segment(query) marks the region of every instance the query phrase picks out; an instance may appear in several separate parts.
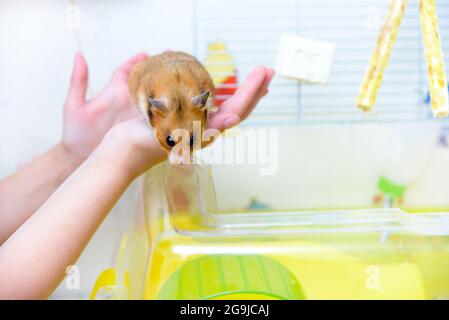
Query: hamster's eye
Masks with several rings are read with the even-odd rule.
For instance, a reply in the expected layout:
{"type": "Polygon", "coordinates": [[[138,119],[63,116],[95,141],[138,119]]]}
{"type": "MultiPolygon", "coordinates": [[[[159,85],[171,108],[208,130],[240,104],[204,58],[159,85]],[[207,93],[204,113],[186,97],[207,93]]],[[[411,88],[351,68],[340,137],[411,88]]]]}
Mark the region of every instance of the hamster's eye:
{"type": "Polygon", "coordinates": [[[168,146],[172,147],[175,146],[176,143],[170,135],[166,137],[166,141],[168,146]]]}
{"type": "Polygon", "coordinates": [[[190,137],[190,141],[189,142],[191,147],[193,147],[193,146],[195,142],[194,136],[192,134],[190,137]]]}

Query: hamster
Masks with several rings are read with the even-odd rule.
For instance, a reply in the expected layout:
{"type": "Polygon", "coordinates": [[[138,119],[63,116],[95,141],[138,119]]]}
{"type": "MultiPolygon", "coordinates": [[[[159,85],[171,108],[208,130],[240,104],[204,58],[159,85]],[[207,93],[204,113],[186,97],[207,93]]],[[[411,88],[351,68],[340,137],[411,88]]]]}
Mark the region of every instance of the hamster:
{"type": "Polygon", "coordinates": [[[215,88],[212,79],[207,71],[195,57],[186,53],[169,51],[158,55],[152,56],[136,65],[131,71],[129,78],[129,88],[133,104],[141,110],[150,125],[154,130],[155,135],[162,148],[169,154],[170,158],[179,156],[179,150],[188,150],[191,158],[192,151],[198,147],[203,146],[202,137],[203,133],[206,128],[209,112],[214,103],[215,88]]]}

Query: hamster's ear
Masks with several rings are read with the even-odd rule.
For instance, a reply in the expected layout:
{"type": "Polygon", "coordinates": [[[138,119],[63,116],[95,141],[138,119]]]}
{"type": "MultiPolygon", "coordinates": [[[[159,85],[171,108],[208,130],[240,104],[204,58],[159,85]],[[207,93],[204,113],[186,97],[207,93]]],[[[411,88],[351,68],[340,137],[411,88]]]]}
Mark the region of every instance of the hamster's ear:
{"type": "Polygon", "coordinates": [[[166,112],[168,109],[167,105],[167,101],[164,99],[155,99],[151,97],[148,96],[147,99],[148,104],[150,109],[152,108],[156,111],[162,112],[166,112]]]}
{"type": "Polygon", "coordinates": [[[194,107],[199,109],[208,108],[208,102],[210,95],[210,91],[208,90],[193,98],[192,99],[192,104],[194,107]]]}

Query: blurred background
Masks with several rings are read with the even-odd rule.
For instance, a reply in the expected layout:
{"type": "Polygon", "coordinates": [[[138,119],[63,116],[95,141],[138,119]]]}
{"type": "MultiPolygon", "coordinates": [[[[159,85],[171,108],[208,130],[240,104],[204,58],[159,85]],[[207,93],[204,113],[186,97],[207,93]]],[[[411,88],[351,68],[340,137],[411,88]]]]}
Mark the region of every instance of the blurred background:
{"type": "MultiPolygon", "coordinates": [[[[63,105],[67,91],[74,53],[80,49],[89,61],[90,93],[95,94],[104,86],[115,68],[132,55],[143,50],[151,54],[170,48],[190,52],[206,63],[219,50],[233,66],[227,84],[237,86],[253,67],[262,64],[275,68],[279,39],[284,34],[295,34],[314,39],[332,42],[336,47],[329,80],[326,85],[306,85],[278,76],[273,81],[269,94],[242,128],[275,128],[279,130],[279,172],[271,176],[261,176],[254,165],[214,166],[217,191],[223,210],[236,210],[257,208],[296,209],[356,208],[386,205],[385,200],[418,210],[446,210],[449,206],[449,153],[447,137],[449,125],[446,120],[433,120],[430,111],[426,71],[419,20],[418,0],[410,1],[374,111],[367,116],[355,107],[355,100],[380,28],[386,16],[389,0],[130,0],[60,1],[54,0],[0,0],[0,178],[7,176],[58,142],[61,136],[63,105]],[[407,188],[406,195],[389,194],[382,178],[395,186],[407,188]],[[230,169],[234,177],[246,177],[237,181],[244,192],[234,193],[236,178],[230,179],[230,169]]],[[[81,289],[69,290],[63,283],[52,298],[86,298],[99,271],[108,266],[115,250],[117,236],[123,230],[134,207],[137,192],[135,185],[125,195],[97,233],[78,262],[81,278],[81,289]]],[[[438,11],[447,71],[449,64],[449,3],[439,0],[438,11]]]]}

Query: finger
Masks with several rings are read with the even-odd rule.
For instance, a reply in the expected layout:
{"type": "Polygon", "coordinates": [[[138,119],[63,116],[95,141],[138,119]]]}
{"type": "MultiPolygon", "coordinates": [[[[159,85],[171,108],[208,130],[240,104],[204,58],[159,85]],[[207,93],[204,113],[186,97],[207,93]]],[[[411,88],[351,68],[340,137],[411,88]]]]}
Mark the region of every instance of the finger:
{"type": "MultiPolygon", "coordinates": [[[[272,80],[275,75],[275,70],[271,68],[268,68],[267,70],[267,74],[259,92],[257,99],[258,100],[259,100],[263,97],[268,93],[268,89],[270,84],[272,80]]],[[[258,101],[256,103],[257,104],[258,101]]]]}
{"type": "Polygon", "coordinates": [[[267,75],[267,69],[263,66],[259,66],[252,71],[248,76],[244,82],[238,89],[235,94],[221,105],[218,112],[229,113],[233,113],[237,115],[243,119],[249,114],[254,106],[254,100],[260,95],[260,91],[267,75]]]}
{"type": "Polygon", "coordinates": [[[275,74],[275,70],[271,68],[269,68],[268,67],[266,76],[257,94],[254,98],[252,102],[252,104],[248,109],[248,114],[252,112],[252,111],[263,97],[267,94],[268,94],[268,88],[275,74]]]}
{"type": "Polygon", "coordinates": [[[261,98],[267,94],[269,85],[275,74],[274,70],[270,68],[266,69],[266,73],[264,78],[257,88],[257,81],[254,81],[253,75],[258,73],[257,67],[249,76],[241,88],[246,89],[245,95],[246,97],[242,100],[234,100],[233,96],[220,107],[218,112],[212,114],[208,121],[208,127],[217,129],[221,131],[231,128],[247,117],[257,104],[261,98]],[[248,89],[247,83],[253,84],[251,89],[248,89]],[[244,102],[246,105],[241,104],[243,100],[244,102]]]}
{"type": "Polygon", "coordinates": [[[76,53],[75,56],[70,85],[67,100],[67,104],[70,106],[82,106],[85,102],[85,98],[87,89],[88,81],[88,69],[86,61],[81,53],[76,53]]]}
{"type": "Polygon", "coordinates": [[[145,52],[141,52],[137,54],[130,58],[129,58],[127,62],[132,65],[133,65],[148,58],[149,57],[147,53],[145,52]]]}
{"type": "Polygon", "coordinates": [[[239,116],[234,113],[228,113],[220,112],[222,113],[217,112],[217,113],[211,115],[209,119],[208,118],[207,127],[209,129],[216,129],[220,131],[221,132],[232,127],[233,127],[239,123],[240,123],[241,119],[239,116]]]}
{"type": "Polygon", "coordinates": [[[113,78],[118,78],[121,80],[127,81],[130,72],[134,66],[135,65],[140,62],[145,60],[148,58],[148,54],[144,52],[140,52],[142,53],[137,54],[130,58],[123,64],[117,69],[113,75],[113,78]]]}
{"type": "Polygon", "coordinates": [[[245,116],[245,118],[249,115],[259,102],[268,92],[268,88],[275,74],[275,70],[270,68],[267,68],[267,70],[265,78],[263,82],[258,91],[257,95],[255,96],[254,97],[249,106],[247,109],[247,113],[245,116]]]}

